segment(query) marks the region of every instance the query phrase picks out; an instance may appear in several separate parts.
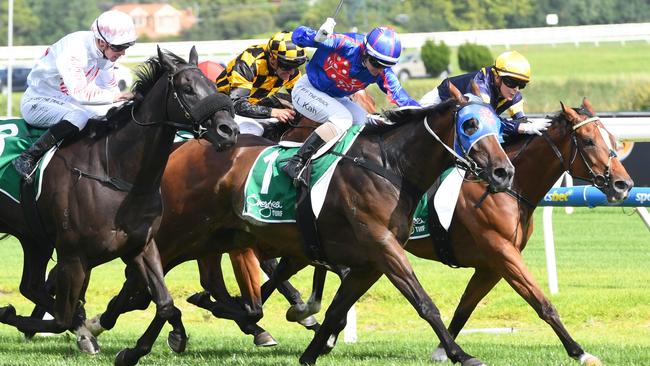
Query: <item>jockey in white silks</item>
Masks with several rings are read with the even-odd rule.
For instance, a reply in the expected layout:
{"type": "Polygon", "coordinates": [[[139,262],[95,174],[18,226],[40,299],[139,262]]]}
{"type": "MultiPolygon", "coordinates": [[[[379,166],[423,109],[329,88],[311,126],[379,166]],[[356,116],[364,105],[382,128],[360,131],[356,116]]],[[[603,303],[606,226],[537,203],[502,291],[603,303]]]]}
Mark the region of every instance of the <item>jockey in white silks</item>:
{"type": "Polygon", "coordinates": [[[85,127],[89,118],[103,115],[115,104],[132,98],[132,92],[120,92],[116,79],[114,62],[125,54],[126,49],[135,43],[137,36],[133,22],[130,16],[122,12],[113,10],[102,13],[92,24],[90,31],[81,31],[68,34],[49,47],[33,68],[28,77],[28,87],[21,101],[21,113],[27,123],[34,126],[48,129],[33,145],[12,162],[18,172],[27,182],[31,182],[37,161],[50,149],[66,137],[74,135],[85,127]]]}

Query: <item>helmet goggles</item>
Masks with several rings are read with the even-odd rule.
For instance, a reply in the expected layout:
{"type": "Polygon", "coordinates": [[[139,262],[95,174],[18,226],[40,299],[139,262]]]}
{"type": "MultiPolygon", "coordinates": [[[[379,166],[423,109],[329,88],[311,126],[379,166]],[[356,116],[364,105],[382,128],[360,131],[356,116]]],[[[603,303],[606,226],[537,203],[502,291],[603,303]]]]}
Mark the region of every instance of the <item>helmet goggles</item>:
{"type": "Polygon", "coordinates": [[[503,83],[508,87],[512,89],[516,88],[523,89],[526,87],[527,83],[526,81],[507,76],[502,76],[501,78],[503,83]]]}

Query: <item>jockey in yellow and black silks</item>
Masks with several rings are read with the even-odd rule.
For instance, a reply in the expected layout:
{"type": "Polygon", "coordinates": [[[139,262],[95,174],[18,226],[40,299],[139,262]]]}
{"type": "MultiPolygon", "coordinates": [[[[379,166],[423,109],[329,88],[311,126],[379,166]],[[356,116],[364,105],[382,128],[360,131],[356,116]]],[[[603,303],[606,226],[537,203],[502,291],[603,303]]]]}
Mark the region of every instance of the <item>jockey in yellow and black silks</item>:
{"type": "Polygon", "coordinates": [[[219,76],[216,81],[218,90],[229,95],[233,101],[236,115],[235,120],[239,123],[241,133],[263,134],[263,119],[276,118],[281,122],[286,122],[293,119],[295,114],[290,101],[290,93],[301,74],[299,68],[307,59],[304,49],[295,45],[291,40],[291,32],[278,32],[265,44],[250,46],[228,64],[226,68],[219,76]],[[276,94],[283,86],[289,94],[276,94]],[[280,99],[285,99],[289,103],[281,103],[280,99]]]}

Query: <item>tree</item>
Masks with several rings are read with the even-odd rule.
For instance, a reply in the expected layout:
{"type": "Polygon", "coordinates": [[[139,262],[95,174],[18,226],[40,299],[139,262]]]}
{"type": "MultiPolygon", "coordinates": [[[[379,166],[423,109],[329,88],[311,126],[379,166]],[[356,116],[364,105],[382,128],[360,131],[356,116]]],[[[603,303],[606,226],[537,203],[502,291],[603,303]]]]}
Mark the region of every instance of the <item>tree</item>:
{"type": "MultiPolygon", "coordinates": [[[[38,31],[40,26],[40,20],[33,12],[25,0],[14,0],[13,9],[13,44],[18,46],[31,44],[29,42],[30,33],[31,34],[38,31]]],[[[0,5],[0,24],[4,25],[8,24],[8,1],[3,1],[0,5]]],[[[7,26],[0,27],[0,45],[7,46],[7,26]]]]}
{"type": "Polygon", "coordinates": [[[428,74],[435,77],[448,70],[450,59],[450,48],[442,41],[437,44],[431,40],[427,40],[421,48],[421,57],[426,69],[427,73],[428,74]]]}

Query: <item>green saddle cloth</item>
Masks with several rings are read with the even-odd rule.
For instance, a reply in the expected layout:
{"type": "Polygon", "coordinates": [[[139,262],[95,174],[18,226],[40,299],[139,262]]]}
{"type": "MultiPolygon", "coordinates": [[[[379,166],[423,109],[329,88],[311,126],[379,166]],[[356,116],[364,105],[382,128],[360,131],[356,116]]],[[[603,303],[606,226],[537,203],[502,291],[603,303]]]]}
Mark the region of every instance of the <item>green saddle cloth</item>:
{"type": "MultiPolygon", "coordinates": [[[[46,130],[28,125],[23,119],[0,119],[0,192],[8,196],[17,202],[20,202],[20,177],[14,168],[11,162],[25,150],[33,144],[46,130]]],[[[35,174],[35,182],[34,186],[40,190],[40,172],[43,159],[39,163],[39,168],[35,174]]]]}
{"type": "MultiPolygon", "coordinates": [[[[418,203],[413,218],[413,225],[409,239],[417,239],[430,236],[429,225],[429,198],[426,192],[425,194],[418,203]]],[[[436,184],[439,188],[441,182],[445,180],[452,171],[454,167],[450,167],[442,173],[442,174],[437,180],[436,184]]],[[[431,193],[435,195],[435,192],[431,193]]]]}
{"type": "MultiPolygon", "coordinates": [[[[291,148],[275,145],[265,149],[259,154],[250,171],[245,186],[243,215],[250,217],[257,221],[269,223],[295,222],[295,210],[296,190],[290,177],[279,169],[297,152],[298,148],[291,148]]],[[[332,153],[345,154],[349,149],[364,127],[353,125],[341,139],[327,152],[311,162],[311,189],[327,189],[328,181],[337,163],[342,158],[332,153]]]]}

